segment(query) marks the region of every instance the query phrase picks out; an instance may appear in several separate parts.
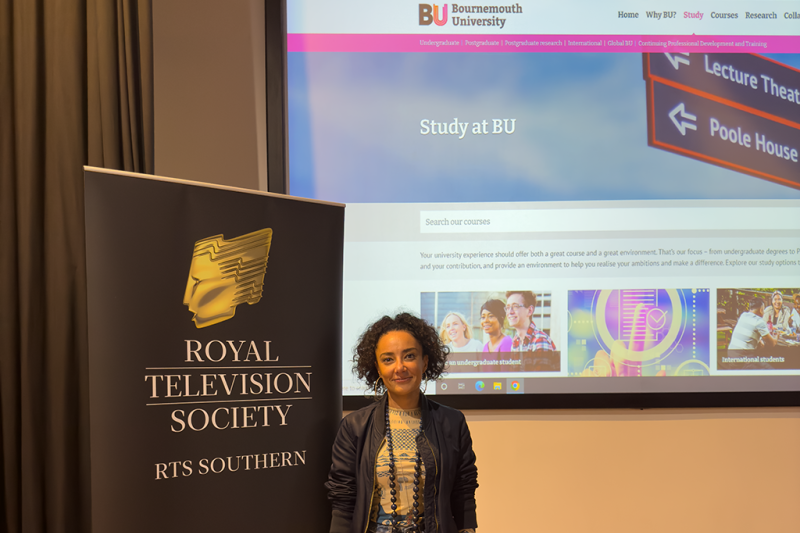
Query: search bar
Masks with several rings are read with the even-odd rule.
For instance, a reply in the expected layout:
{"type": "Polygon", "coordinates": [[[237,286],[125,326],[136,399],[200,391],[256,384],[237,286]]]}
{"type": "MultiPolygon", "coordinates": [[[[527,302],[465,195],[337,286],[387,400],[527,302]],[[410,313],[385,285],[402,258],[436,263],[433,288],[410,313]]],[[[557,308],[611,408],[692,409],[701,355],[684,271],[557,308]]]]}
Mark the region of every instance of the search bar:
{"type": "Polygon", "coordinates": [[[689,230],[800,230],[800,208],[794,207],[692,207],[666,208],[598,208],[592,209],[466,210],[420,211],[420,233],[485,233],[638,231],[689,230]]]}

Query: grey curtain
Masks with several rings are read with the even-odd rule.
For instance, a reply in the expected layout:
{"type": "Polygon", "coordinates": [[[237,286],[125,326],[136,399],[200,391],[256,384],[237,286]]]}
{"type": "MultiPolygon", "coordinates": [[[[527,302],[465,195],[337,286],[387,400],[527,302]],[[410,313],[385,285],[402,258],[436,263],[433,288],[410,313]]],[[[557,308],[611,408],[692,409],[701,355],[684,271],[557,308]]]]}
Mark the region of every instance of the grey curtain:
{"type": "Polygon", "coordinates": [[[87,360],[82,165],[153,173],[152,31],[152,0],[0,0],[0,532],[24,533],[90,531],[90,503],[87,360]]]}

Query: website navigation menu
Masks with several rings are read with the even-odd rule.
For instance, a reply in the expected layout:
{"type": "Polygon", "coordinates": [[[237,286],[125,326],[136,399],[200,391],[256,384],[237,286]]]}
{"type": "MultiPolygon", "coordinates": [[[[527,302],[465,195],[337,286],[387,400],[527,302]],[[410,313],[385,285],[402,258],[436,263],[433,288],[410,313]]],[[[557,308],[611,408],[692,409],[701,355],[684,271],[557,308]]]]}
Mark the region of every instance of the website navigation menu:
{"type": "Polygon", "coordinates": [[[636,52],[729,52],[790,53],[800,48],[800,14],[797,1],[751,1],[674,3],[643,5],[638,2],[623,2],[613,7],[604,3],[582,0],[567,0],[563,2],[532,2],[438,3],[394,4],[389,8],[383,3],[364,0],[352,0],[343,3],[314,0],[300,0],[289,5],[288,51],[367,52],[371,51],[415,52],[435,47],[442,52],[636,52]],[[475,39],[478,34],[487,39],[475,39]]]}

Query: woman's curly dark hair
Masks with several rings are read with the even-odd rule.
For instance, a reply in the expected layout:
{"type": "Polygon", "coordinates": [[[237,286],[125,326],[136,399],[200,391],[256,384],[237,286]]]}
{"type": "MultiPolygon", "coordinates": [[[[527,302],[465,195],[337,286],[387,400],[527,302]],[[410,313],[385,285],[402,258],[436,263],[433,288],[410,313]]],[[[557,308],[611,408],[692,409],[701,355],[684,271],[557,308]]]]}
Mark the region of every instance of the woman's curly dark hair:
{"type": "MultiPolygon", "coordinates": [[[[360,337],[353,356],[353,370],[359,379],[363,379],[370,388],[374,387],[380,376],[378,371],[376,353],[378,341],[385,334],[394,331],[405,331],[412,335],[422,346],[423,355],[427,356],[428,362],[427,368],[422,377],[423,381],[432,381],[437,379],[444,373],[449,348],[444,345],[436,329],[424,320],[409,313],[399,313],[395,317],[385,316],[368,327],[360,337]]],[[[378,391],[385,389],[381,379],[378,391]]]]}

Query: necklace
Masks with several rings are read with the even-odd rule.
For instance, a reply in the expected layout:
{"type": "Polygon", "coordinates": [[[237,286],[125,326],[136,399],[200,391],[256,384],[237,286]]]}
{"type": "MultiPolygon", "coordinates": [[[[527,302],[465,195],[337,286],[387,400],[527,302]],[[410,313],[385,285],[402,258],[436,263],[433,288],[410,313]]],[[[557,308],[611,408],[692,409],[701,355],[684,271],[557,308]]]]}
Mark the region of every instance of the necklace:
{"type": "MultiPolygon", "coordinates": [[[[390,423],[388,400],[387,400],[385,415],[387,448],[389,455],[389,479],[392,524],[392,533],[397,533],[401,531],[398,527],[397,515],[395,473],[395,461],[393,453],[393,447],[390,423]]],[[[419,486],[421,474],[421,458],[419,447],[416,448],[415,461],[413,496],[413,522],[409,528],[402,529],[403,533],[419,532],[419,486]]],[[[422,431],[422,420],[420,417],[420,434],[422,431]]]]}

